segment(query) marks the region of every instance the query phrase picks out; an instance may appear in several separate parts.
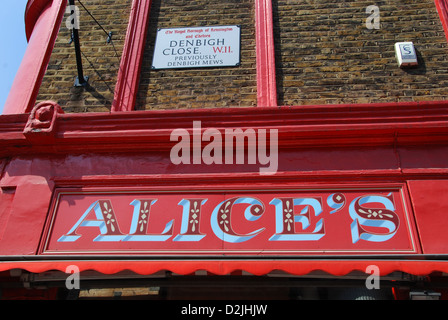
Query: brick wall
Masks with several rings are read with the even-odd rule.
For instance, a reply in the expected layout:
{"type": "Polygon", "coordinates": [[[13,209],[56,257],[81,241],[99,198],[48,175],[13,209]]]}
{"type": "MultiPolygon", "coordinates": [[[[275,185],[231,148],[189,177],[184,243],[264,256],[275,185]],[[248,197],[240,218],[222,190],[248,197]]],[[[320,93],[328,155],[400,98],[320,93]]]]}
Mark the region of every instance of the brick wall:
{"type": "Polygon", "coordinates": [[[442,100],[447,98],[448,68],[447,41],[433,0],[402,0],[370,1],[348,0],[339,1],[321,0],[273,0],[275,25],[278,96],[280,105],[325,104],[386,102],[432,100],[442,100]],[[403,70],[397,67],[394,49],[394,42],[412,41],[417,49],[421,65],[416,69],[403,70]],[[380,8],[380,30],[366,28],[366,7],[373,4],[380,8]]]}
{"type": "Polygon", "coordinates": [[[256,105],[256,71],[255,48],[254,0],[200,0],[196,1],[178,0],[153,0],[148,37],[146,46],[136,109],[166,109],[189,108],[228,107],[248,107],[256,105]],[[241,65],[236,67],[151,70],[157,28],[195,27],[206,26],[218,26],[222,25],[241,25],[241,65]]]}
{"type": "MultiPolygon", "coordinates": [[[[334,1],[326,0],[273,0],[278,100],[279,105],[328,104],[414,101],[427,100],[442,100],[447,98],[448,72],[447,42],[433,0],[379,0],[374,2],[353,0],[334,1]],[[412,69],[401,69],[397,67],[394,49],[394,42],[413,41],[418,51],[420,66],[412,69]],[[381,19],[380,30],[366,28],[366,7],[373,4],[379,6],[381,19]]],[[[136,110],[224,107],[250,107],[256,105],[256,75],[254,5],[254,0],[200,0],[196,1],[176,0],[153,0],[149,29],[136,105],[136,110]],[[241,66],[235,67],[151,70],[157,28],[166,28],[229,25],[242,25],[241,54],[241,66]]],[[[82,0],[83,4],[87,7],[106,30],[114,33],[113,44],[106,44],[107,36],[82,7],[80,33],[85,75],[91,77],[87,88],[74,88],[73,83],[77,73],[73,44],[68,44],[70,33],[63,22],[37,101],[50,99],[56,101],[68,112],[110,111],[132,0],[82,0]]]]}
{"type": "Polygon", "coordinates": [[[65,112],[109,111],[112,104],[119,66],[127,28],[132,0],[82,0],[82,4],[86,7],[107,32],[113,31],[113,43],[107,44],[107,35],[89,15],[77,1],[76,3],[80,11],[80,27],[79,31],[84,71],[84,75],[89,77],[89,85],[84,88],[77,88],[73,86],[77,71],[74,44],[68,44],[71,37],[71,31],[67,29],[65,20],[70,15],[66,13],[41,87],[38,95],[37,102],[44,100],[52,100],[58,102],[63,108],[65,112]]]}

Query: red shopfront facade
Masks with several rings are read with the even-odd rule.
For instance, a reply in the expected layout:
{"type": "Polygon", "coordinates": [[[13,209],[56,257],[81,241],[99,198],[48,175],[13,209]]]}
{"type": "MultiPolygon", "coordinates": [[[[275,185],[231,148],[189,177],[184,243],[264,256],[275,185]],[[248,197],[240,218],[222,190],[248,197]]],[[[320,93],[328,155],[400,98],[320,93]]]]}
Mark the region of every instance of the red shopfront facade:
{"type": "MultiPolygon", "coordinates": [[[[75,265],[81,273],[94,272],[99,280],[107,281],[126,271],[163,286],[160,274],[176,274],[178,281],[207,279],[216,286],[225,279],[247,285],[253,280],[273,286],[267,279],[296,279],[315,285],[324,278],[340,281],[340,286],[364,286],[369,266],[376,266],[397,298],[407,298],[410,291],[422,288],[444,294],[448,247],[446,210],[448,186],[448,107],[446,101],[345,105],[303,106],[278,106],[276,100],[272,10],[269,1],[256,1],[257,74],[258,106],[253,108],[152,111],[133,111],[142,58],[150,1],[134,1],[111,113],[68,114],[53,102],[34,103],[65,8],[65,1],[33,0],[28,3],[26,18],[29,46],[0,120],[1,134],[0,270],[4,298],[13,291],[24,297],[31,292],[8,288],[7,283],[34,283],[30,279],[58,277],[60,284],[68,267],[75,265]],[[226,130],[253,129],[259,139],[261,130],[277,130],[278,165],[275,174],[260,174],[260,164],[208,164],[201,162],[177,165],[170,160],[170,152],[175,144],[170,138],[173,131],[180,128],[200,139],[209,128],[225,136],[226,130]],[[201,121],[202,128],[194,128],[194,121],[201,121]],[[198,276],[205,271],[210,277],[198,276]]],[[[435,1],[445,27],[446,19],[445,1],[435,1]]],[[[43,296],[54,299],[57,289],[48,289],[43,296]]],[[[305,282],[293,282],[298,287],[305,282]]],[[[201,148],[207,144],[203,138],[201,148]]]]}

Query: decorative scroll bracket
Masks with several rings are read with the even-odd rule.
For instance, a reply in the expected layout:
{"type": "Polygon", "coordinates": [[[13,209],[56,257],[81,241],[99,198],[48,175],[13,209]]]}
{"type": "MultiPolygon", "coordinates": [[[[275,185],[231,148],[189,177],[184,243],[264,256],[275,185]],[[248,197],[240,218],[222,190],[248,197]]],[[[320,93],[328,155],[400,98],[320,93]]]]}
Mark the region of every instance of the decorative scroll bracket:
{"type": "Polygon", "coordinates": [[[28,140],[36,141],[40,141],[40,142],[53,139],[55,134],[55,129],[57,116],[64,113],[60,105],[55,102],[51,101],[43,101],[35,106],[31,112],[24,130],[23,133],[28,140]]]}

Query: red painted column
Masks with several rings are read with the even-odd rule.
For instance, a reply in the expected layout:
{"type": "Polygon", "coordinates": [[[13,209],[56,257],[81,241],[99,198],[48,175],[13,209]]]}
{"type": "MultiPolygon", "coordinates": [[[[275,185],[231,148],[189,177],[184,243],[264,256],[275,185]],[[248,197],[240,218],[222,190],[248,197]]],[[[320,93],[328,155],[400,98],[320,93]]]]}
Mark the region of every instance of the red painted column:
{"type": "MultiPolygon", "coordinates": [[[[139,79],[146,38],[149,17],[150,13],[151,1],[134,0],[132,6],[129,24],[116,86],[114,100],[112,108],[113,112],[134,110],[136,95],[138,89],[139,79]]],[[[277,98],[275,72],[275,64],[272,5],[271,0],[255,0],[256,49],[257,65],[257,78],[258,106],[265,107],[277,106],[277,98]]]]}
{"type": "Polygon", "coordinates": [[[257,85],[257,99],[259,107],[272,107],[277,106],[276,75],[275,68],[275,54],[274,45],[273,22],[273,12],[271,0],[255,0],[256,45],[257,85]]]}
{"type": "Polygon", "coordinates": [[[134,0],[132,5],[128,28],[119,70],[112,109],[113,112],[124,111],[132,111],[135,107],[136,96],[139,84],[141,70],[141,66],[143,58],[148,28],[148,23],[152,0],[134,0]]]}
{"type": "Polygon", "coordinates": [[[26,31],[28,39],[28,45],[24,57],[17,73],[4,108],[3,114],[17,114],[30,112],[33,107],[44,75],[46,70],[66,7],[66,1],[62,0],[29,0],[27,6],[25,15],[26,31]]]}
{"type": "Polygon", "coordinates": [[[446,0],[435,0],[435,4],[441,20],[443,28],[445,32],[445,35],[448,41],[448,1],[446,0]]]}

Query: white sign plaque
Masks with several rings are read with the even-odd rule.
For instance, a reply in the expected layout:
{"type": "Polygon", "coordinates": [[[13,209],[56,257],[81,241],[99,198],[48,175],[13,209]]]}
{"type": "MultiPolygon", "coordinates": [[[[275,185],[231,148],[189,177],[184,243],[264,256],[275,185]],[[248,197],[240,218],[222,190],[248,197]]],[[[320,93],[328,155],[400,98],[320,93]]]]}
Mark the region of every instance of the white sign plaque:
{"type": "Polygon", "coordinates": [[[396,56],[399,67],[406,67],[418,65],[418,61],[416,51],[412,42],[396,42],[395,45],[396,56]]]}
{"type": "Polygon", "coordinates": [[[190,68],[207,67],[214,67],[237,66],[240,64],[240,48],[241,30],[240,26],[234,25],[232,26],[217,26],[163,29],[159,29],[157,35],[152,66],[153,69],[190,68]]]}

